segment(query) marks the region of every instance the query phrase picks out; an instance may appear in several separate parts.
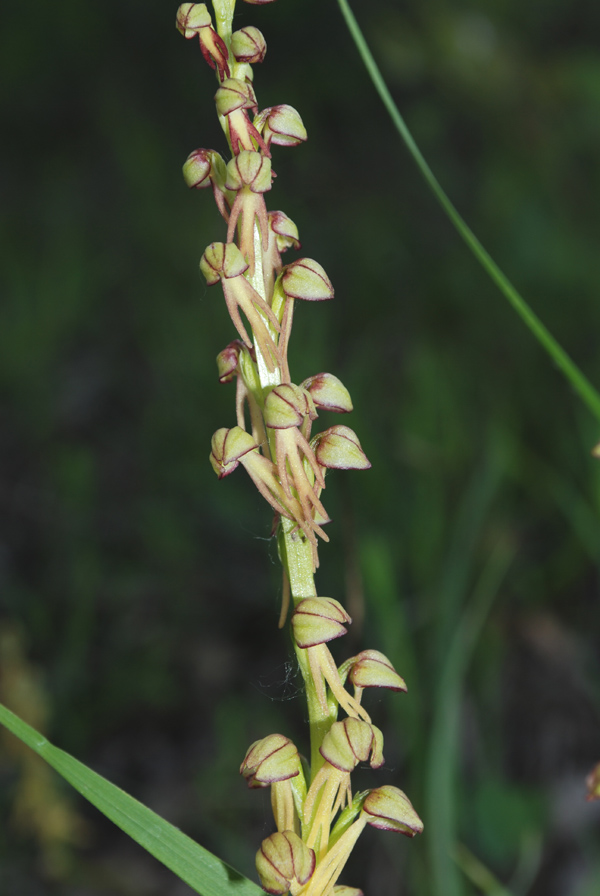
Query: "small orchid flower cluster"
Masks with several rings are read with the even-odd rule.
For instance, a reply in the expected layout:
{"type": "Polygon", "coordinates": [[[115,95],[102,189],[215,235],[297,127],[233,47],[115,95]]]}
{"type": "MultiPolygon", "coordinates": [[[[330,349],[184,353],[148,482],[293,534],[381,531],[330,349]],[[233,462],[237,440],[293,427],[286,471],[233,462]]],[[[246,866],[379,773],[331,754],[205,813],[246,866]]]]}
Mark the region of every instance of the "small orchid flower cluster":
{"type": "MultiPolygon", "coordinates": [[[[264,61],[267,43],[259,30],[251,25],[231,33],[235,0],[213,0],[216,28],[205,3],[184,3],[177,12],[177,29],[187,38],[198,38],[203,56],[217,76],[216,108],[233,157],[227,162],[214,150],[200,148],[191,153],[182,169],[189,188],[212,188],[216,204],[227,225],[226,241],[211,243],[201,257],[200,268],[209,286],[219,283],[237,336],[216,358],[220,383],[236,382],[235,427],[219,429],[212,438],[210,461],[219,478],[227,476],[241,464],[272,509],[284,574],[283,626],[291,597],[294,607],[291,622],[293,643],[306,686],[311,740],[311,766],[304,764],[291,740],[277,733],[252,744],[240,769],[250,788],[269,787],[277,832],[263,841],[255,862],[263,888],[271,894],[326,896],[334,891],[350,896],[361,891],[335,884],[365,824],[414,836],[423,826],[405,794],[391,785],[352,795],[350,775],[359,763],[383,766],[383,737],[360,702],[364,687],[382,687],[404,692],[407,686],[386,657],[374,650],[366,650],[337,667],[326,643],[345,634],[351,619],[337,599],[317,596],[313,575],[318,567],[318,539],[329,541],[323,527],[330,520],[321,499],[329,469],[367,469],[371,466],[354,431],[345,425],[334,425],[314,436],[311,429],[319,411],[350,412],[353,404],[346,388],[332,373],[318,373],[296,384],[291,381],[288,350],[296,301],[318,302],[333,299],[333,287],[321,264],[307,257],[283,265],[281,255],[288,249],[300,250],[297,226],[283,211],[267,211],[265,196],[272,187],[271,147],[297,145],[307,138],[299,113],[288,104],[259,110],[253,87],[253,65],[264,61]],[[338,721],[340,708],[347,716],[338,721]]],[[[273,0],[245,0],[256,5],[273,0]]]]}

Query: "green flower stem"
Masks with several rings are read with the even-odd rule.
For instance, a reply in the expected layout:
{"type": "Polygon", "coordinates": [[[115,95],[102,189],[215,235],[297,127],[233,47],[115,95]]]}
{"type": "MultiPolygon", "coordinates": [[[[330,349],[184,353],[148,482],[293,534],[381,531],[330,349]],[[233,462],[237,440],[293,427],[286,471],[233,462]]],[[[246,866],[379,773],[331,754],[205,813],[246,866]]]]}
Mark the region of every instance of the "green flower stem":
{"type": "MultiPolygon", "coordinates": [[[[313,556],[311,544],[298,533],[296,524],[289,520],[281,519],[282,538],[280,544],[281,560],[290,584],[291,593],[295,604],[303,598],[317,595],[313,572],[313,556]]],[[[323,739],[332,724],[329,712],[324,712],[318,699],[314,680],[308,663],[306,651],[294,645],[305,684],[308,707],[311,748],[311,776],[315,775],[323,761],[319,751],[323,739]]],[[[260,230],[255,222],[254,229],[254,273],[247,278],[261,297],[269,304],[271,297],[265,294],[263,270],[263,245],[260,230]]],[[[232,23],[235,0],[213,0],[217,30],[229,49],[231,43],[232,23]]],[[[281,383],[281,370],[278,366],[270,372],[255,340],[257,368],[264,401],[269,391],[281,383]]],[[[268,321],[264,321],[272,337],[276,339],[277,335],[268,321]]],[[[270,432],[269,439],[272,456],[274,453],[274,434],[270,432]]],[[[228,137],[228,132],[224,118],[220,117],[223,128],[228,137]]]]}
{"type": "Polygon", "coordinates": [[[552,358],[565,377],[594,416],[600,421],[600,394],[568,355],[497,265],[461,216],[439,183],[419,149],[394,102],[347,1],[338,0],[341,11],[364,64],[380,97],[401,137],[427,183],[447,215],[469,248],[538,341],[552,358]]]}
{"type": "MultiPolygon", "coordinates": [[[[294,605],[304,598],[317,596],[313,571],[313,557],[310,543],[298,533],[296,525],[293,521],[281,518],[280,552],[281,561],[289,581],[294,605]]],[[[308,663],[306,650],[298,647],[294,641],[294,647],[305,685],[309,719],[311,754],[311,779],[313,779],[323,762],[319,749],[325,735],[331,726],[331,717],[329,712],[324,712],[318,699],[314,680],[308,663]]]]}
{"type": "Polygon", "coordinates": [[[230,46],[232,31],[232,23],[235,7],[236,0],[212,0],[215,14],[216,24],[216,29],[221,38],[224,40],[229,49],[230,46]]]}

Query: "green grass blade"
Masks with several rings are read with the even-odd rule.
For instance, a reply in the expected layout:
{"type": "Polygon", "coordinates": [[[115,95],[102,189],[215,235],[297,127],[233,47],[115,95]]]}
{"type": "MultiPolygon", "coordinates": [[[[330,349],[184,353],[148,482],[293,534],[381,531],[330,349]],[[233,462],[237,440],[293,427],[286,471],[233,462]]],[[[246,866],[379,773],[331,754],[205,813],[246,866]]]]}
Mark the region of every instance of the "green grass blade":
{"type": "Polygon", "coordinates": [[[459,896],[464,891],[452,860],[456,842],[454,791],[457,773],[460,727],[460,710],[464,681],[470,659],[494,599],[498,592],[513,557],[512,548],[500,541],[494,548],[475,588],[474,595],[453,637],[439,679],[431,731],[427,781],[427,803],[429,823],[429,844],[432,891],[437,896],[459,896]]]}
{"type": "Polygon", "coordinates": [[[455,860],[466,876],[481,892],[487,896],[511,896],[510,891],[503,887],[488,868],[463,844],[457,844],[455,851],[455,860]]]}
{"type": "Polygon", "coordinates": [[[89,801],[125,832],[202,896],[260,896],[264,893],[258,886],[202,847],[154,812],[68,754],[49,743],[47,739],[0,703],[0,722],[16,736],[39,755],[89,801]]]}
{"type": "Polygon", "coordinates": [[[392,98],[355,18],[346,0],[338,0],[341,11],[364,64],[380,97],[401,137],[430,188],[453,224],[475,256],[538,341],[552,358],[582,400],[596,418],[600,421],[600,395],[499,268],[459,213],[441,186],[421,153],[392,98]]]}

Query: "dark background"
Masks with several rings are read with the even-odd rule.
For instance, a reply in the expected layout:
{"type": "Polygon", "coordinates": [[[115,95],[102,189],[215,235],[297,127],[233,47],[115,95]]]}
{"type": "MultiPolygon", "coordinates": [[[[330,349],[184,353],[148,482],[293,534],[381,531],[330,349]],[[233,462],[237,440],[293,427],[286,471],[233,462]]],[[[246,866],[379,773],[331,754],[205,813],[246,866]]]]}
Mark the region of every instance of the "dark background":
{"type": "MultiPolygon", "coordinates": [[[[189,193],[180,176],[181,163],[197,145],[225,150],[212,102],[216,84],[195,43],[184,41],[174,28],[176,6],[163,2],[33,2],[2,7],[0,27],[1,154],[0,487],[0,685],[3,701],[46,731],[53,741],[123,787],[253,878],[253,852],[273,828],[266,794],[248,792],[236,771],[250,742],[279,730],[307,749],[302,698],[286,635],[276,628],[281,581],[268,511],[243,472],[218,483],[207,461],[211,434],[234,421],[232,388],[218,386],[214,357],[234,334],[217,290],[208,291],[196,268],[204,247],[226,233],[209,193],[189,193]]],[[[600,890],[600,817],[596,805],[585,802],[585,775],[600,758],[600,679],[598,578],[600,467],[589,455],[600,429],[457,237],[423,184],[372,89],[333,0],[281,0],[261,8],[239,3],[235,25],[256,24],[267,36],[268,58],[254,73],[259,105],[289,102],[303,115],[310,141],[296,150],[274,149],[276,180],[268,206],[285,210],[298,224],[304,253],[323,264],[336,288],[336,302],[298,309],[290,353],[294,379],[329,369],[349,387],[356,409],[349,419],[374,467],[367,473],[330,474],[326,495],[332,543],[321,550],[318,592],[343,600],[355,619],[351,633],[334,647],[338,660],[368,646],[385,651],[408,681],[408,695],[366,696],[367,706],[386,737],[386,771],[359,776],[358,787],[390,782],[407,790],[427,828],[416,842],[368,829],[342,881],[376,893],[439,896],[510,892],[514,896],[595,896],[600,890]]],[[[402,113],[433,169],[486,247],[592,381],[599,384],[600,5],[581,0],[371,1],[354,9],[402,113]]],[[[8,896],[182,896],[190,891],[5,737],[0,758],[0,860],[0,891],[8,896]]]]}

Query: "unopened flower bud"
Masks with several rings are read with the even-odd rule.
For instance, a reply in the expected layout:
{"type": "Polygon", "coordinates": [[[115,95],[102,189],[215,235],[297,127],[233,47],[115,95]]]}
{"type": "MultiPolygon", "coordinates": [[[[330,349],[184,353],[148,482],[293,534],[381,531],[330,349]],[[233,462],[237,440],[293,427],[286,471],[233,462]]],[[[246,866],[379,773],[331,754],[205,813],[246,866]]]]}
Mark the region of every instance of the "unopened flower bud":
{"type": "Polygon", "coordinates": [[[247,26],[233,33],[231,43],[231,49],[237,61],[251,64],[263,62],[265,57],[267,48],[265,39],[262,33],[254,26],[247,26]]]}
{"type": "Polygon", "coordinates": [[[286,297],[290,299],[297,299],[309,301],[320,301],[332,299],[334,295],[333,286],[322,266],[313,259],[303,258],[295,261],[285,267],[281,276],[281,287],[286,297]]]}
{"type": "Polygon", "coordinates": [[[212,466],[220,479],[224,478],[229,475],[237,468],[241,457],[258,447],[251,435],[237,426],[231,429],[223,428],[216,431],[212,438],[210,460],[212,466]]]}
{"type": "Polygon", "coordinates": [[[406,691],[407,687],[404,681],[398,674],[386,656],[376,650],[365,650],[344,665],[349,665],[349,679],[356,688],[383,687],[395,691],[406,691]]]}
{"type": "Polygon", "coordinates": [[[286,104],[282,104],[262,110],[256,117],[253,122],[256,128],[261,132],[265,142],[269,147],[271,143],[282,146],[295,146],[307,139],[307,134],[300,115],[293,107],[286,104]]]}
{"type": "Polygon", "coordinates": [[[317,408],[324,409],[340,413],[346,413],[353,410],[352,400],[348,391],[338,378],[328,373],[320,373],[305,380],[301,385],[310,393],[317,408]]]}
{"type": "Polygon", "coordinates": [[[332,469],[369,469],[371,464],[366,456],[354,431],[345,425],[336,425],[319,434],[310,441],[318,462],[321,466],[332,469]]]}
{"type": "Polygon", "coordinates": [[[209,154],[211,151],[199,149],[190,154],[183,166],[183,174],[186,185],[190,188],[201,189],[210,186],[211,162],[209,154]]]}
{"type": "Polygon", "coordinates": [[[244,344],[240,339],[235,339],[224,348],[217,356],[217,363],[219,382],[223,384],[230,382],[234,377],[237,371],[241,352],[244,348],[244,344]]]}
{"type": "Polygon", "coordinates": [[[313,401],[307,391],[293,384],[285,383],[274,388],[267,397],[264,407],[264,419],[267,427],[277,429],[286,429],[301,425],[306,417],[312,420],[316,418],[316,413],[313,401]]]}
{"type": "Polygon", "coordinates": [[[357,718],[349,717],[340,722],[334,722],[323,740],[320,750],[321,755],[332,765],[339,770],[348,773],[352,772],[358,763],[367,761],[371,756],[370,763],[372,768],[380,768],[384,762],[382,751],[383,743],[383,736],[379,728],[357,718]]]}
{"type": "Polygon", "coordinates": [[[226,171],[225,164],[220,154],[213,150],[200,148],[191,152],[183,166],[183,174],[186,185],[192,189],[202,189],[210,186],[212,181],[223,183],[225,178],[226,171]]]}
{"type": "Polygon", "coordinates": [[[211,26],[212,20],[207,7],[204,3],[188,3],[181,4],[177,12],[176,21],[176,26],[180,33],[187,39],[193,38],[202,28],[211,26]]]}
{"type": "Polygon", "coordinates": [[[251,109],[256,107],[256,99],[252,85],[245,81],[234,78],[229,78],[224,81],[215,94],[215,99],[217,110],[220,115],[226,116],[239,109],[251,109]]]}
{"type": "Polygon", "coordinates": [[[256,856],[256,867],[264,890],[275,896],[282,896],[287,892],[294,881],[301,885],[306,884],[313,874],[315,866],[315,853],[292,831],[277,832],[264,840],[256,856]]]}
{"type": "Polygon", "coordinates": [[[318,645],[342,636],[347,633],[346,624],[351,623],[351,618],[340,603],[335,599],[324,597],[314,597],[301,600],[298,604],[292,617],[292,624],[295,641],[301,649],[318,645]]]}
{"type": "Polygon", "coordinates": [[[301,247],[298,233],[298,229],[294,222],[282,211],[273,211],[268,213],[268,218],[271,229],[276,236],[277,251],[282,252],[291,247],[297,250],[301,247]]]}
{"type": "Polygon", "coordinates": [[[247,782],[250,788],[262,788],[295,777],[300,773],[300,759],[297,749],[290,739],[280,734],[273,734],[255,742],[248,750],[240,768],[240,772],[247,782]]]}
{"type": "Polygon", "coordinates": [[[422,832],[423,824],[406,795],[399,789],[391,785],[384,785],[371,791],[366,798],[363,805],[363,810],[369,817],[367,822],[377,829],[398,832],[410,837],[422,832]]]}
{"type": "Polygon", "coordinates": [[[214,242],[210,244],[204,252],[200,261],[200,269],[204,275],[209,286],[218,283],[221,278],[230,279],[244,273],[248,269],[248,265],[238,247],[233,243],[214,242]]]}
{"type": "Polygon", "coordinates": [[[227,175],[225,186],[228,190],[237,191],[247,185],[253,193],[262,193],[271,189],[272,175],[270,159],[258,152],[247,150],[242,150],[227,163],[227,175]]]}

